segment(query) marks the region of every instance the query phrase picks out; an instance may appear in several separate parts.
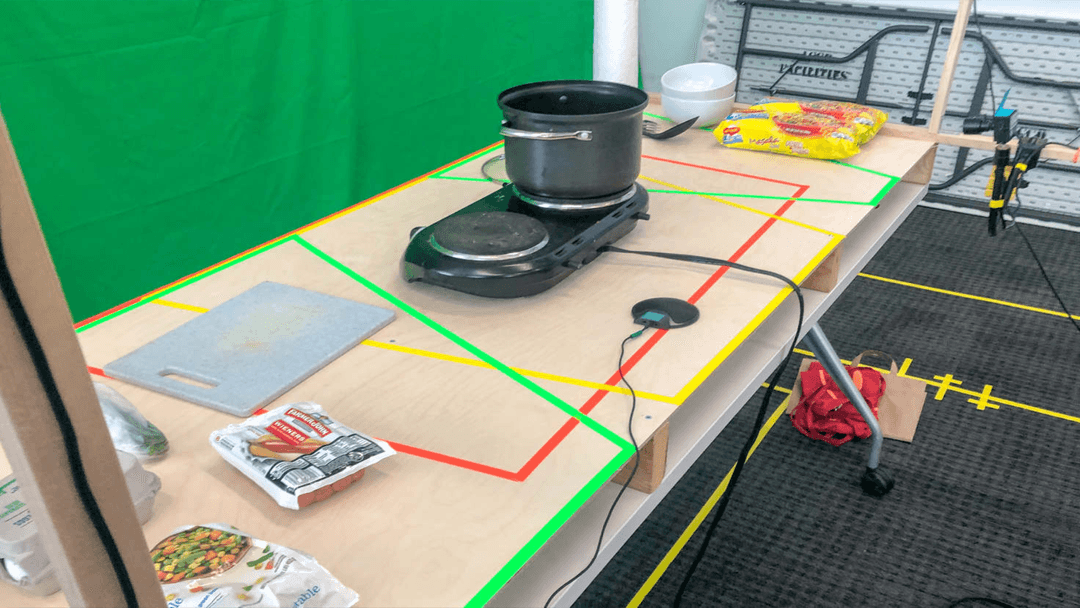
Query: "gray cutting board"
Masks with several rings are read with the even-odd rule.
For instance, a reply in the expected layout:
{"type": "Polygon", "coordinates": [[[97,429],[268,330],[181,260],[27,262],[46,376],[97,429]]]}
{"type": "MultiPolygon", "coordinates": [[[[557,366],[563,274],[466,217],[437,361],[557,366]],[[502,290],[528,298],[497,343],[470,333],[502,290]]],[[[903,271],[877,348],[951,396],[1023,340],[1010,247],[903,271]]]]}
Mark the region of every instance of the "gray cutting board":
{"type": "Polygon", "coordinates": [[[273,282],[263,282],[104,367],[105,374],[142,387],[239,416],[247,416],[293,387],[392,321],[395,316],[394,311],[273,282]],[[180,376],[209,386],[198,386],[169,376],[180,376]]]}

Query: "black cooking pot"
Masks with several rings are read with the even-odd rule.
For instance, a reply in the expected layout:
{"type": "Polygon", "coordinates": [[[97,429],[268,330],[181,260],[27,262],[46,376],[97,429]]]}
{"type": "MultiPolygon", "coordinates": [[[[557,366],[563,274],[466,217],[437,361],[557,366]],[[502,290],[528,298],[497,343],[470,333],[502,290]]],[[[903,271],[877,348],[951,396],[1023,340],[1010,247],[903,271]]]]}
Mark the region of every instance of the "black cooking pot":
{"type": "Polygon", "coordinates": [[[621,192],[631,187],[638,176],[640,169],[643,112],[648,103],[648,95],[640,89],[612,82],[563,80],[520,85],[502,92],[497,99],[504,116],[501,133],[505,139],[505,163],[508,177],[522,191],[539,196],[560,199],[593,199],[621,192]]]}

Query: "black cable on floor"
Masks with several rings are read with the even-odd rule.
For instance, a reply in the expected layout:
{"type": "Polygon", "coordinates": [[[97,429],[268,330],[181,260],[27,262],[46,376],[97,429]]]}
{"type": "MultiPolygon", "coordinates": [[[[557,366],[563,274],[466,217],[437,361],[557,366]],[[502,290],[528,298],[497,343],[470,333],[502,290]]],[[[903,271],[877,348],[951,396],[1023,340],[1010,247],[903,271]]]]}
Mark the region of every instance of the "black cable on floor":
{"type": "Polygon", "coordinates": [[[605,532],[616,506],[636,474],[638,470],[640,458],[640,451],[632,430],[634,414],[636,409],[636,393],[626,379],[622,369],[624,362],[626,344],[632,339],[639,337],[646,329],[642,329],[627,336],[621,343],[618,365],[618,370],[621,381],[625,384],[630,393],[632,399],[628,425],[628,434],[635,451],[634,458],[634,463],[627,479],[622,485],[608,512],[601,529],[596,550],[589,562],[583,569],[560,586],[552,593],[544,604],[544,608],[548,607],[557,594],[587,572],[595,562],[602,547],[602,543],[605,532]]]}
{"type": "Polygon", "coordinates": [[[1064,302],[1047,273],[1045,269],[1028,238],[1023,232],[1017,219],[1017,213],[1019,206],[1022,202],[1019,197],[1019,191],[1015,196],[1017,203],[1017,207],[1013,209],[1013,226],[1021,237],[1026,245],[1047,284],[1068,318],[1068,319],[1080,333],[1080,325],[1070,312],[1064,302]]]}
{"type": "Polygon", "coordinates": [[[704,538],[676,594],[673,604],[676,608],[681,605],[684,594],[695,571],[700,563],[726,509],[751,449],[756,441],[769,407],[774,389],[793,355],[796,346],[800,338],[805,312],[805,302],[799,286],[792,280],[778,273],[723,260],[701,256],[659,252],[628,250],[608,245],[599,250],[648,256],[687,262],[728,267],[747,272],[768,276],[782,281],[791,287],[799,301],[799,314],[797,327],[791,346],[783,360],[770,379],[754,424],[752,432],[744,445],[734,468],[726,491],[721,497],[714,509],[715,513],[704,538]]]}
{"type": "Polygon", "coordinates": [[[959,600],[955,601],[948,606],[948,608],[955,608],[970,602],[979,602],[992,605],[1001,608],[1015,608],[1011,605],[992,598],[971,596],[973,597],[966,597],[959,600]]]}
{"type": "Polygon", "coordinates": [[[60,430],[67,459],[79,499],[103,546],[129,608],[139,608],[133,584],[125,567],[119,549],[96,500],[86,474],[78,444],[78,438],[72,422],[64,404],[45,353],[16,287],[4,253],[2,235],[0,231],[0,289],[34,365],[37,377],[45,392],[53,415],[60,430]]]}

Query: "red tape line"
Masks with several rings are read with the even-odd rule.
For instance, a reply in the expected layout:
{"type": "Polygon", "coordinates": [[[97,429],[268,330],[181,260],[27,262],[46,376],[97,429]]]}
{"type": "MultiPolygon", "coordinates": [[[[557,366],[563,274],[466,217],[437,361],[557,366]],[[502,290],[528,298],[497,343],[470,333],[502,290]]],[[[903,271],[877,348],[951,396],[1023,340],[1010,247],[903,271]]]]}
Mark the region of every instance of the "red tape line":
{"type": "MultiPolygon", "coordinates": [[[[580,422],[577,418],[571,418],[516,472],[395,442],[387,441],[396,451],[512,481],[524,482],[580,422]]],[[[809,186],[678,161],[643,155],[644,158],[795,187],[799,190],[772,215],[781,216],[794,204],[795,200],[808,190],[809,186]]],[[[624,376],[636,365],[667,332],[659,329],[626,361],[621,369],[624,376]]],[[[736,261],[776,223],[776,217],[767,220],[728,260],[736,261]]],[[[390,191],[400,189],[442,170],[466,158],[490,150],[494,145],[465,156],[444,166],[349,207],[343,211],[359,206],[390,191]]],[[[729,267],[721,267],[687,300],[695,304],[727,271],[729,267]]],[[[601,389],[596,391],[578,410],[587,416],[603,399],[609,391],[601,389]]],[[[94,321],[139,301],[146,296],[141,296],[78,323],[76,328],[94,321]]],[[[189,275],[155,291],[165,289],[264,246],[264,243],[208,268],[189,275]]],[[[618,369],[607,381],[607,385],[614,385],[621,380],[618,369]]],[[[108,378],[100,368],[87,367],[91,373],[108,378]]],[[[266,243],[275,241],[301,231],[302,227],[266,243]]],[[[266,413],[266,409],[260,408],[253,415],[266,413]]]]}
{"type": "MultiPolygon", "coordinates": [[[[517,473],[517,481],[524,481],[554,450],[579,422],[576,418],[570,418],[517,473]]],[[[668,331],[658,330],[638,349],[622,367],[622,375],[628,373],[660,340],[668,331]]],[[[736,262],[777,222],[777,217],[770,217],[728,260],[736,262]]],[[[730,268],[720,266],[688,300],[691,303],[696,303],[730,268]]],[[[605,390],[597,390],[579,410],[586,415],[590,412],[610,393],[605,390]]],[[[773,215],[782,216],[810,186],[802,185],[792,197],[786,201],[773,215]]],[[[607,385],[616,385],[622,378],[617,370],[607,381],[607,385]]]]}

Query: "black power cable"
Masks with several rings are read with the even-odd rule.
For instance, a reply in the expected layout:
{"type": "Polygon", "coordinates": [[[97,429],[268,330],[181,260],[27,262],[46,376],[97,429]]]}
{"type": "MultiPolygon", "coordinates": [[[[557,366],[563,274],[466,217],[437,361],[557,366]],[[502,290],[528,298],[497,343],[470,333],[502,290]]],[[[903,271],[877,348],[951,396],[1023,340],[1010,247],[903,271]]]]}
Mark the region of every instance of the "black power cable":
{"type": "Polygon", "coordinates": [[[1076,329],[1080,333],[1080,325],[1068,309],[1063,299],[1055,287],[1028,238],[1023,232],[1017,219],[1019,207],[1022,203],[1017,192],[1015,196],[1017,201],[1017,206],[1011,210],[1013,215],[1011,227],[1014,227],[1024,242],[1037,265],[1043,277],[1068,319],[1076,329]]]}
{"type": "Polygon", "coordinates": [[[5,256],[1,231],[0,233],[0,289],[34,365],[37,377],[45,392],[53,415],[60,430],[66,455],[78,496],[104,548],[122,591],[128,608],[139,608],[133,584],[125,567],[119,549],[90,487],[78,445],[78,438],[73,424],[64,404],[43,348],[16,287],[5,256]]]}
{"type": "Polygon", "coordinates": [[[994,161],[993,155],[979,160],[943,182],[935,184],[928,184],[928,190],[933,191],[946,189],[967,177],[982,167],[994,161]]]}
{"type": "Polygon", "coordinates": [[[984,604],[989,604],[1001,608],[1015,608],[1011,605],[992,598],[972,596],[970,597],[965,597],[950,604],[948,608],[956,608],[967,603],[976,602],[984,604]]]}
{"type": "MultiPolygon", "coordinates": [[[[1019,137],[1020,141],[1004,193],[1004,201],[1008,201],[1011,194],[1015,192],[1016,206],[1010,210],[1011,222],[1006,228],[1015,228],[1031,254],[1047,284],[1073,326],[1080,332],[1080,325],[1070,312],[1050,278],[1030,241],[1023,232],[1017,220],[1022,203],[1019,193],[1023,174],[1030,168],[1034,168],[1042,149],[1047,145],[1044,132],[1019,137]]],[[[973,13],[972,17],[981,36],[985,38],[978,20],[977,0],[973,4],[973,13]]],[[[987,77],[993,103],[993,76],[992,73],[987,77]]],[[[984,45],[984,55],[989,62],[991,60],[984,45]]],[[[993,209],[991,215],[991,235],[993,235],[993,209]]],[[[1065,146],[1071,146],[1080,136],[1080,134],[1065,146]]]]}
{"type": "Polygon", "coordinates": [[[616,506],[636,474],[638,470],[640,459],[640,451],[632,430],[634,414],[636,409],[636,393],[627,380],[622,370],[624,362],[626,344],[632,339],[639,337],[648,328],[644,328],[627,336],[621,343],[618,366],[619,375],[622,382],[630,392],[632,399],[628,427],[628,434],[635,451],[634,462],[627,480],[623,483],[609,510],[601,528],[596,550],[589,562],[583,569],[553,591],[545,603],[544,608],[548,607],[557,594],[587,572],[595,562],[602,547],[602,543],[605,532],[616,506]]]}
{"type": "Polygon", "coordinates": [[[778,273],[723,260],[701,256],[660,252],[642,251],[623,249],[609,245],[601,248],[600,251],[633,254],[694,263],[728,267],[747,272],[768,276],[782,281],[791,287],[799,301],[799,315],[797,327],[791,346],[783,360],[770,379],[754,424],[753,430],[743,447],[739,458],[731,474],[727,489],[715,507],[715,513],[704,538],[676,594],[673,604],[676,608],[681,605],[684,594],[694,573],[699,565],[725,511],[753,445],[756,441],[768,410],[774,389],[793,355],[796,346],[800,338],[805,312],[805,302],[799,286],[792,280],[778,273]]]}
{"type": "MultiPolygon", "coordinates": [[[[1012,221],[1005,229],[1014,227],[1023,239],[1048,284],[1072,323],[1080,332],[1080,327],[1071,316],[1050,280],[1033,248],[1017,222],[1018,212],[1022,203],[1017,190],[1015,196],[1017,204],[1011,211],[1012,221]]],[[[966,603],[975,602],[994,605],[1003,608],[1014,608],[1009,604],[992,598],[971,596],[959,599],[950,604],[948,608],[956,608],[966,603]]],[[[984,60],[991,63],[991,67],[988,73],[988,82],[992,104],[996,112],[996,101],[994,97],[993,86],[992,61],[988,50],[983,44],[984,60]]],[[[977,0],[973,0],[973,12],[972,17],[980,36],[985,40],[987,40],[981,29],[978,17],[978,11],[977,0]]],[[[1011,180],[1018,185],[1022,171],[1018,171],[1014,163],[1013,168],[1010,173],[1011,180]]],[[[1005,191],[1006,201],[1008,200],[1009,191],[1005,191]]]]}

